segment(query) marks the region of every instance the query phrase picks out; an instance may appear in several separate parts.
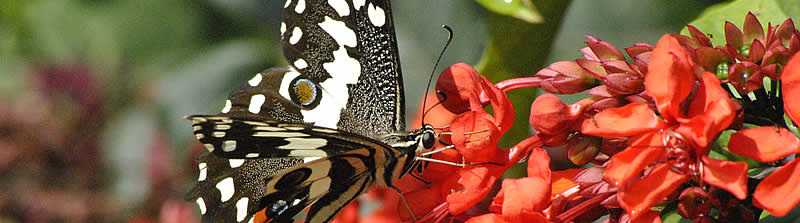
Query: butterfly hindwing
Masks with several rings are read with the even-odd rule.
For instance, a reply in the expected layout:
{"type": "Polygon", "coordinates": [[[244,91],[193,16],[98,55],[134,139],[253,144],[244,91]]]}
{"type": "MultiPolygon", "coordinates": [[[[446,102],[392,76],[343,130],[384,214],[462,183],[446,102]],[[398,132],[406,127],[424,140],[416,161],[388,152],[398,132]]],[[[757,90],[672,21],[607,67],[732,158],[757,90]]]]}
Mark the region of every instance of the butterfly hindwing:
{"type": "Polygon", "coordinates": [[[296,214],[307,206],[311,205],[306,217],[306,222],[329,222],[346,205],[355,199],[371,185],[375,183],[376,171],[372,162],[379,161],[386,157],[385,150],[381,148],[365,148],[356,149],[332,156],[322,158],[290,169],[267,179],[265,195],[261,205],[268,208],[266,216],[271,219],[282,219],[296,214]]]}
{"type": "Polygon", "coordinates": [[[283,170],[303,163],[303,159],[291,158],[249,160],[239,159],[228,159],[217,157],[205,151],[198,158],[198,166],[200,172],[197,184],[186,194],[185,199],[197,203],[203,217],[201,222],[244,222],[255,212],[259,210],[259,199],[264,192],[264,179],[277,174],[283,170]]]}
{"type": "Polygon", "coordinates": [[[283,123],[272,121],[258,121],[220,116],[211,116],[198,115],[187,117],[193,121],[194,135],[206,148],[210,152],[220,157],[234,159],[276,158],[285,157],[309,158],[313,159],[337,154],[349,150],[366,146],[379,146],[380,142],[353,134],[337,130],[301,124],[283,123]]]}

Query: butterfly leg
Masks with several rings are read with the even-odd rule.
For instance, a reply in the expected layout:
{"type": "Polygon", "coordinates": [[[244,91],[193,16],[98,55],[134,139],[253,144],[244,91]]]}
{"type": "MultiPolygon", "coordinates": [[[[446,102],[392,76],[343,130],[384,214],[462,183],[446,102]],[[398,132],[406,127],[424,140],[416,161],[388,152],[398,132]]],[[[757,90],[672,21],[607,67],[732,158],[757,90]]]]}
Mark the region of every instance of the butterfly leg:
{"type": "Polygon", "coordinates": [[[418,221],[415,215],[405,199],[403,194],[401,190],[392,185],[389,185],[389,189],[390,188],[394,190],[399,194],[401,199],[409,212],[414,222],[418,221]]]}

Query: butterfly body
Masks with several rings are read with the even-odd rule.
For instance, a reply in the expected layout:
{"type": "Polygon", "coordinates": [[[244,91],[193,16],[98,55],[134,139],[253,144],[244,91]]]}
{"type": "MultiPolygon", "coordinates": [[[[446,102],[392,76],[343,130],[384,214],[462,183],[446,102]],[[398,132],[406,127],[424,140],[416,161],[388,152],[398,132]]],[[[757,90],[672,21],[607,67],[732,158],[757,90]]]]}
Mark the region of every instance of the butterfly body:
{"type": "Polygon", "coordinates": [[[303,211],[308,209],[305,222],[329,222],[345,206],[371,186],[392,187],[393,183],[420,165],[415,158],[431,147],[435,138],[433,128],[428,126],[409,132],[405,132],[403,86],[389,0],[288,0],[284,6],[284,21],[281,25],[282,50],[290,66],[267,69],[231,92],[220,115],[191,115],[195,137],[207,148],[198,158],[200,172],[197,185],[185,196],[200,206],[203,222],[291,222],[303,211]]]}

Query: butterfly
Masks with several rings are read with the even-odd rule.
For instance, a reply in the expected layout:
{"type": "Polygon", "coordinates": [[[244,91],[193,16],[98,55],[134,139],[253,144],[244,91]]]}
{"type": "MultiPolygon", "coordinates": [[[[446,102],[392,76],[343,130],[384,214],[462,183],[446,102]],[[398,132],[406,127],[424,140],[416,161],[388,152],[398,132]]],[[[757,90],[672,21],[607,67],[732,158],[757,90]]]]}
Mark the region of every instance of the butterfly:
{"type": "Polygon", "coordinates": [[[280,30],[283,53],[291,66],[266,69],[232,92],[220,114],[190,116],[195,136],[207,148],[198,157],[199,176],[197,184],[186,194],[186,199],[197,203],[202,214],[202,222],[292,222],[297,214],[307,209],[306,222],[329,222],[345,206],[373,185],[394,188],[391,184],[420,166],[423,152],[432,148],[436,138],[434,129],[428,125],[410,132],[405,131],[404,108],[404,94],[397,45],[389,0],[288,0],[284,6],[284,18],[280,30]]]}

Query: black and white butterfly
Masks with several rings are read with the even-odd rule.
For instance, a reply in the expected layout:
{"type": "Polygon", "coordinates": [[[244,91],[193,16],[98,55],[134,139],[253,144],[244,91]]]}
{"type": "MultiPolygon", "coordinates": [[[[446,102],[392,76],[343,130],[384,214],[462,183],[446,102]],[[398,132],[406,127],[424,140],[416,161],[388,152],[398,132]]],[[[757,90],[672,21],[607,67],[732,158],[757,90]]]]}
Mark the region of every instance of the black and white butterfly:
{"type": "Polygon", "coordinates": [[[231,93],[221,114],[211,116],[201,115],[190,116],[196,138],[208,148],[198,157],[200,173],[198,182],[185,198],[200,205],[203,222],[291,222],[295,215],[309,207],[305,222],[328,222],[344,207],[372,185],[391,187],[392,183],[418,166],[424,151],[433,147],[436,135],[430,125],[410,132],[405,132],[403,85],[389,0],[288,0],[284,6],[284,21],[281,25],[282,50],[291,66],[265,70],[231,93]]]}

